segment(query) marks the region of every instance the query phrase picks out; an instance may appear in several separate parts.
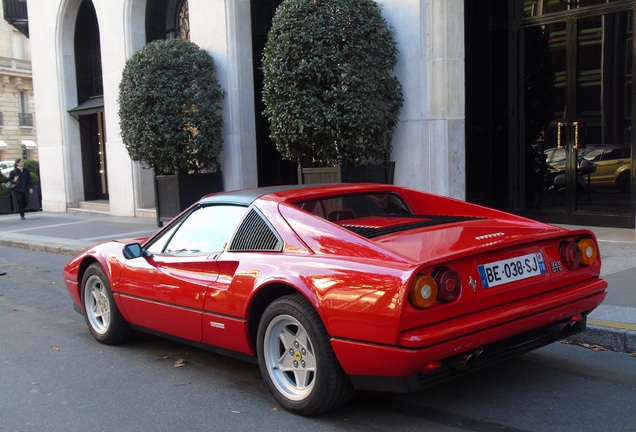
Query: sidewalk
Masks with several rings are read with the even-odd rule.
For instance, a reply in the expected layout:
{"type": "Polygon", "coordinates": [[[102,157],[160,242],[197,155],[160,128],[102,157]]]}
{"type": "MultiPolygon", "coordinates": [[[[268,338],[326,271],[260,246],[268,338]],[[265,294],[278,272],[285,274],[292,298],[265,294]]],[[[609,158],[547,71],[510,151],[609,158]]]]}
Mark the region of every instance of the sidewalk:
{"type": "MultiPolygon", "coordinates": [[[[599,241],[603,264],[601,276],[607,280],[609,285],[607,297],[603,304],[588,316],[588,330],[572,338],[572,342],[624,352],[636,353],[636,270],[636,234],[634,229],[591,227],[599,241]]],[[[9,246],[60,254],[73,255],[91,244],[104,240],[143,237],[149,236],[157,230],[155,218],[118,217],[97,213],[77,213],[28,212],[26,216],[26,221],[22,221],[17,214],[0,215],[0,246],[9,246]]],[[[565,226],[569,228],[579,228],[572,226],[565,226]]]]}

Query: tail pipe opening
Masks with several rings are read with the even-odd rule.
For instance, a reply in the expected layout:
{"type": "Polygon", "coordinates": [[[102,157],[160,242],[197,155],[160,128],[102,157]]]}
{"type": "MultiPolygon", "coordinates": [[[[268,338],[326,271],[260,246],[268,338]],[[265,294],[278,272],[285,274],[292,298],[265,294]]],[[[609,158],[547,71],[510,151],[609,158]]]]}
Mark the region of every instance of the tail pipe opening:
{"type": "Polygon", "coordinates": [[[579,333],[585,329],[585,317],[579,314],[571,317],[570,319],[556,323],[547,328],[547,334],[558,339],[565,338],[575,334],[579,333]]]}

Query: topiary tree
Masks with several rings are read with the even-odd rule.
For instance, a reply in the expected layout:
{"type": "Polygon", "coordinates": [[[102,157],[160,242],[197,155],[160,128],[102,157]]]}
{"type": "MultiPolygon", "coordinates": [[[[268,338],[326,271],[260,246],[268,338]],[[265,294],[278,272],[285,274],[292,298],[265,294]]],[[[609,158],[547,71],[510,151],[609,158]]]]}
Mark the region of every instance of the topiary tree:
{"type": "Polygon", "coordinates": [[[397,45],[377,3],[373,0],[286,0],[277,9],[263,54],[264,87],[263,91],[264,113],[270,123],[270,136],[284,159],[293,160],[306,157],[332,166],[340,155],[348,165],[361,165],[386,159],[392,151],[391,139],[403,101],[402,86],[392,73],[397,61],[397,45]]]}
{"type": "Polygon", "coordinates": [[[153,41],[137,52],[126,62],[119,88],[119,111],[121,136],[131,158],[154,170],[155,174],[196,173],[216,166],[223,146],[223,120],[221,110],[223,94],[216,77],[216,68],[210,55],[194,43],[178,39],[153,41]]]}

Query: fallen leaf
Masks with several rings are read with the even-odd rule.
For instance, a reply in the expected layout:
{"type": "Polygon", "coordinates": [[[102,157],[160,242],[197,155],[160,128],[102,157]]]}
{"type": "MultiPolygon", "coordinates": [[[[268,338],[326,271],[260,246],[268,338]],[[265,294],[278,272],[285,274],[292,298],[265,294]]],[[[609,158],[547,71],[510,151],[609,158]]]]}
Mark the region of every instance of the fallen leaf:
{"type": "Polygon", "coordinates": [[[159,356],[155,357],[155,359],[160,360],[164,360],[169,358],[170,357],[166,355],[164,356],[159,356]]]}
{"type": "Polygon", "coordinates": [[[561,343],[566,344],[573,345],[577,345],[597,352],[604,351],[608,351],[610,350],[603,347],[598,345],[594,345],[586,343],[578,342],[570,340],[562,340],[561,343]]]}
{"type": "Polygon", "coordinates": [[[35,385],[39,385],[40,383],[36,381],[34,381],[30,384],[35,385]]]}
{"type": "Polygon", "coordinates": [[[191,381],[187,381],[189,382],[179,383],[181,384],[175,384],[175,386],[183,386],[190,385],[191,383],[191,381]]]}
{"type": "Polygon", "coordinates": [[[186,365],[186,361],[183,359],[179,359],[174,363],[174,367],[182,367],[186,365]]]}
{"type": "Polygon", "coordinates": [[[597,352],[603,351],[607,351],[609,350],[605,348],[598,345],[594,345],[585,343],[582,343],[581,346],[597,352]]]}
{"type": "Polygon", "coordinates": [[[60,347],[56,345],[52,345],[51,348],[56,351],[60,351],[61,349],[60,347]]]}

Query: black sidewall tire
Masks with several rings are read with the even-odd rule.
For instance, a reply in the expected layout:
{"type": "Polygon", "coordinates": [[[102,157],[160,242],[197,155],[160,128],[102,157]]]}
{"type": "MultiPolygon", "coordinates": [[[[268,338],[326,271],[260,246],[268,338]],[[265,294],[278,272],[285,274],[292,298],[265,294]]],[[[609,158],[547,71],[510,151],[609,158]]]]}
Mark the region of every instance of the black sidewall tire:
{"type": "Polygon", "coordinates": [[[311,304],[302,296],[298,294],[282,297],[270,304],[264,313],[259,324],[257,340],[257,350],[259,366],[262,376],[275,399],[287,410],[294,413],[307,416],[319,415],[332,410],[345,403],[351,398],[353,391],[350,381],[339,364],[331,346],[330,339],[318,314],[311,304]],[[264,347],[265,332],[270,322],[279,315],[289,315],[299,322],[307,333],[314,348],[316,360],[316,375],[313,390],[305,399],[297,401],[291,400],[281,394],[272,381],[265,358],[264,347]]]}
{"type": "Polygon", "coordinates": [[[97,262],[88,267],[82,279],[81,290],[81,297],[85,320],[90,332],[95,339],[104,344],[111,345],[121,344],[127,341],[130,337],[132,333],[131,327],[124,319],[118,309],[113,296],[109,280],[101,266],[97,262]],[[89,279],[94,276],[100,279],[100,283],[104,286],[110,309],[110,321],[107,330],[103,333],[97,332],[93,327],[90,321],[86,301],[86,286],[89,279]]]}

